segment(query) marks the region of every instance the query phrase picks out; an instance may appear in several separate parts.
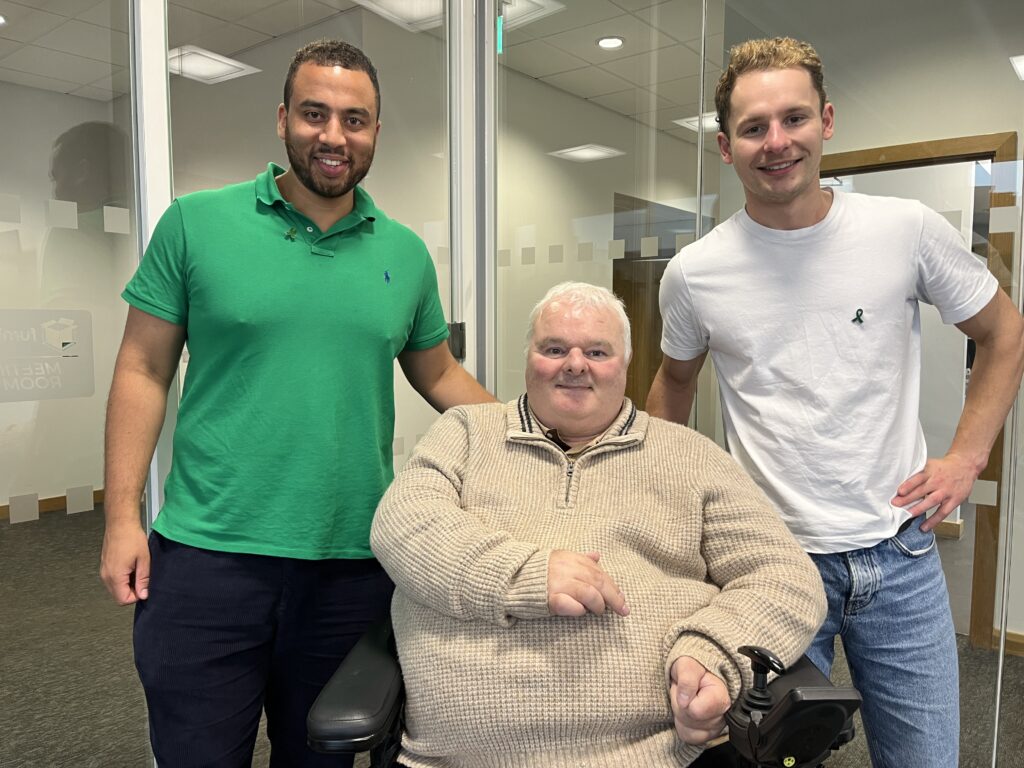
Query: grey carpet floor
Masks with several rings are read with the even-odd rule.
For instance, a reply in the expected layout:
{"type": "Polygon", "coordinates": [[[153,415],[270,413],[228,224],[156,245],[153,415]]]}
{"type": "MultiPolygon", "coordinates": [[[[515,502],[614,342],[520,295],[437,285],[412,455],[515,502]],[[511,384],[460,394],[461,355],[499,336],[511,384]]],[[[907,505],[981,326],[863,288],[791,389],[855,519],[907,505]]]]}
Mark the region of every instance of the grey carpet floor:
{"type": "MultiPolygon", "coordinates": [[[[98,561],[102,535],[102,513],[98,511],[69,516],[58,513],[44,514],[39,521],[13,525],[0,520],[0,768],[144,768],[150,765],[144,698],[132,662],[131,635],[132,609],[115,606],[98,580],[98,561]]],[[[971,650],[961,641],[960,659],[963,720],[961,767],[980,768],[991,765],[990,747],[993,724],[996,655],[989,651],[971,650]]],[[[1006,661],[999,767],[1024,768],[1024,658],[1010,657],[1006,661]]],[[[865,768],[869,764],[862,734],[827,763],[830,768],[865,768]]],[[[252,764],[260,768],[268,766],[269,748],[262,728],[252,764]]],[[[849,682],[840,647],[834,677],[837,684],[849,682]]]]}

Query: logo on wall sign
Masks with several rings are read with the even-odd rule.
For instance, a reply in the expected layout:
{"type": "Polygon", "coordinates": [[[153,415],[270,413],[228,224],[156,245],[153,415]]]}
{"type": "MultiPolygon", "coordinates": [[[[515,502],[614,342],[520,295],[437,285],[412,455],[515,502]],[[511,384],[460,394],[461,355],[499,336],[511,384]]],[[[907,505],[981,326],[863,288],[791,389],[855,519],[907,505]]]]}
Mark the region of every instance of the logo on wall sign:
{"type": "Polygon", "coordinates": [[[62,318],[42,323],[43,341],[47,346],[57,350],[63,351],[77,344],[76,331],[78,326],[72,319],[62,317],[62,318]]]}

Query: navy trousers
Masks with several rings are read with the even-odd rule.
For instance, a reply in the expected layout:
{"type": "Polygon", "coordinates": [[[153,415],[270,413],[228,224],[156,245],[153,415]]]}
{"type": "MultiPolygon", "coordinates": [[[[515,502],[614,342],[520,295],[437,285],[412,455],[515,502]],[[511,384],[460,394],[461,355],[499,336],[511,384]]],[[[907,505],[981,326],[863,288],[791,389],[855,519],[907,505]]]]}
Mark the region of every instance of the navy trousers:
{"type": "Polygon", "coordinates": [[[339,767],[352,765],[352,757],[320,755],[307,748],[305,722],[309,708],[328,679],[364,631],[388,611],[393,585],[376,560],[305,560],[213,551],[187,546],[154,533],[150,536],[151,576],[148,600],[137,603],[134,627],[135,662],[146,694],[152,747],[160,768],[239,768],[250,766],[262,709],[266,709],[272,768],[339,767]]]}

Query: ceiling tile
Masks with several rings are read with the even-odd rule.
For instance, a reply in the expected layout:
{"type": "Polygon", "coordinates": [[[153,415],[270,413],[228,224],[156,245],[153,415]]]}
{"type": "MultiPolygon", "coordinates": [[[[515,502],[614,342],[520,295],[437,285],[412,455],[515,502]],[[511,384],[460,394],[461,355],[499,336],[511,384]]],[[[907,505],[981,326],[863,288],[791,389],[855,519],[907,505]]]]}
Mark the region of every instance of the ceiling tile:
{"type": "Polygon", "coordinates": [[[616,17],[544,38],[545,42],[555,45],[565,51],[595,64],[602,64],[673,44],[674,40],[661,33],[649,25],[630,15],[621,15],[616,17]],[[599,38],[614,35],[624,37],[625,45],[616,51],[603,50],[597,46],[596,42],[599,38]]]}
{"type": "Polygon", "coordinates": [[[644,89],[633,88],[628,90],[596,97],[589,100],[626,115],[634,115],[638,113],[651,111],[671,106],[667,101],[644,89]]]}
{"type": "Polygon", "coordinates": [[[95,81],[111,72],[111,64],[32,45],[27,45],[3,59],[2,66],[8,69],[14,69],[40,76],[84,85],[95,81]]]}
{"type": "Polygon", "coordinates": [[[16,4],[56,14],[69,18],[74,17],[98,4],[101,0],[13,0],[16,4]]]}
{"type": "Polygon", "coordinates": [[[78,84],[34,74],[34,73],[8,69],[0,66],[0,80],[30,87],[65,93],[78,87],[78,84]]]}
{"type": "Polygon", "coordinates": [[[12,3],[5,0],[0,0],[0,14],[6,18],[7,22],[0,30],[0,38],[24,42],[31,42],[40,36],[59,26],[66,21],[66,17],[12,3]]]}
{"type": "Polygon", "coordinates": [[[37,39],[34,44],[39,46],[121,66],[127,66],[129,58],[127,34],[77,20],[69,20],[60,26],[37,39]]]}
{"type": "Polygon", "coordinates": [[[600,68],[592,66],[540,78],[545,82],[585,99],[625,90],[632,86],[629,82],[600,68]]]}
{"type": "Polygon", "coordinates": [[[195,40],[202,35],[225,24],[221,20],[171,3],[168,7],[168,47],[173,48],[188,44],[195,44],[195,40]]]}
{"type": "Polygon", "coordinates": [[[90,85],[86,85],[78,88],[69,94],[99,101],[108,102],[112,100],[117,94],[109,90],[100,88],[90,85]]]}
{"type": "Polygon", "coordinates": [[[2,38],[0,38],[0,59],[12,53],[24,44],[15,41],[2,38]]]}
{"type": "Polygon", "coordinates": [[[650,112],[640,113],[633,116],[637,121],[661,130],[670,131],[682,127],[672,121],[679,119],[689,118],[696,114],[696,103],[689,105],[672,106],[650,112]]]}
{"type": "Polygon", "coordinates": [[[318,0],[322,3],[340,11],[348,10],[357,6],[358,4],[349,0],[318,0]]]}
{"type": "Polygon", "coordinates": [[[127,94],[130,90],[130,71],[126,67],[115,71],[110,75],[101,78],[88,84],[99,89],[113,91],[116,95],[127,94]]]}
{"type": "Polygon", "coordinates": [[[271,36],[276,36],[297,28],[313,24],[338,13],[337,9],[312,0],[285,0],[256,13],[244,16],[237,20],[238,24],[271,36]]]}
{"type": "Polygon", "coordinates": [[[641,9],[645,9],[666,1],[664,0],[611,0],[614,4],[627,11],[634,12],[641,9]]]}
{"type": "Polygon", "coordinates": [[[534,40],[507,47],[499,59],[502,64],[532,77],[537,78],[587,66],[587,62],[564,51],[539,40],[534,40]]]}
{"type": "Polygon", "coordinates": [[[241,18],[252,14],[280,2],[280,0],[171,0],[170,8],[176,6],[195,11],[201,11],[206,14],[227,21],[236,21],[241,18]]]}
{"type": "Polygon", "coordinates": [[[76,18],[82,21],[110,28],[125,33],[129,32],[130,18],[128,7],[128,0],[101,0],[101,2],[86,12],[78,14],[76,18]]]}
{"type": "Polygon", "coordinates": [[[224,23],[203,33],[189,41],[189,43],[226,56],[233,56],[240,51],[271,39],[270,37],[264,34],[233,23],[224,23]]]}
{"type": "MultiPolygon", "coordinates": [[[[692,76],[666,81],[653,86],[647,86],[652,90],[676,104],[695,103],[699,102],[699,76],[693,74],[692,76]]],[[[715,87],[720,73],[716,70],[713,72],[709,72],[705,81],[705,100],[713,100],[715,87]]]]}
{"type": "Polygon", "coordinates": [[[607,0],[559,0],[565,7],[561,10],[510,31],[508,35],[523,34],[538,38],[581,27],[603,20],[622,15],[622,9],[607,0]]]}
{"type": "MultiPolygon", "coordinates": [[[[681,42],[701,39],[701,12],[702,4],[701,0],[671,0],[645,9],[636,11],[635,15],[646,22],[681,42]]],[[[721,27],[714,27],[709,24],[709,30],[717,32],[721,27]]],[[[709,22],[712,14],[709,8],[709,22]]]]}
{"type": "Polygon", "coordinates": [[[699,69],[699,56],[681,44],[676,45],[604,64],[604,68],[635,84],[644,86],[692,75],[696,76],[699,69]]]}

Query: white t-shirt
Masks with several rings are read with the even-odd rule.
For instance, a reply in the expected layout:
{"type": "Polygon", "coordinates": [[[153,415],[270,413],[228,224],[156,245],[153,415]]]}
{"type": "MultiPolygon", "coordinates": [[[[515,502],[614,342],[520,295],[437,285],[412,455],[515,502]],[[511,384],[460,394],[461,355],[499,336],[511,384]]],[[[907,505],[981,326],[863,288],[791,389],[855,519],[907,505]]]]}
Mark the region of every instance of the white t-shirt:
{"type": "Polygon", "coordinates": [[[836,192],[827,217],[814,226],[789,232],[757,225],[742,209],[702,239],[683,249],[668,265],[660,286],[664,354],[685,361],[710,350],[719,378],[729,450],[775,503],[788,526],[808,552],[823,553],[869,547],[894,534],[907,515],[889,503],[900,483],[922,468],[928,456],[919,419],[920,343],[919,301],[936,305],[944,323],[958,323],[974,316],[991,300],[999,286],[982,261],[967,250],[958,232],[942,217],[916,201],[836,192]]]}

